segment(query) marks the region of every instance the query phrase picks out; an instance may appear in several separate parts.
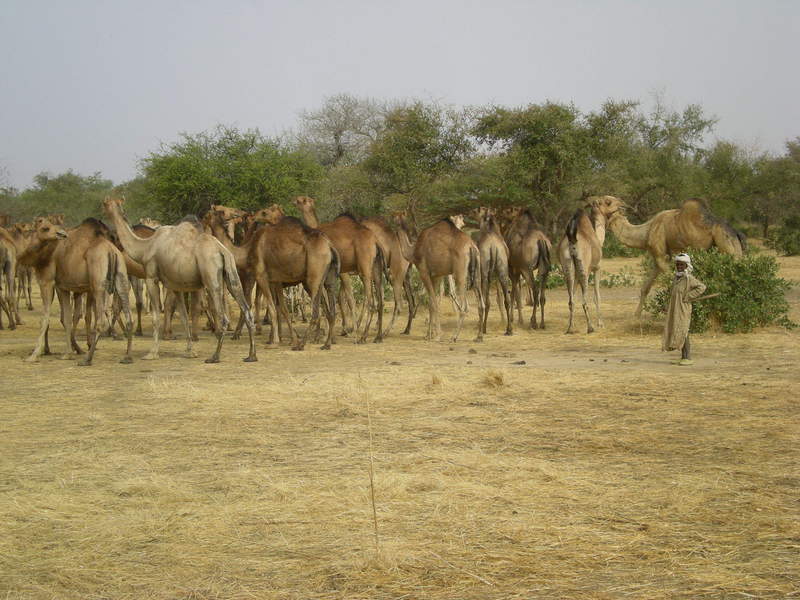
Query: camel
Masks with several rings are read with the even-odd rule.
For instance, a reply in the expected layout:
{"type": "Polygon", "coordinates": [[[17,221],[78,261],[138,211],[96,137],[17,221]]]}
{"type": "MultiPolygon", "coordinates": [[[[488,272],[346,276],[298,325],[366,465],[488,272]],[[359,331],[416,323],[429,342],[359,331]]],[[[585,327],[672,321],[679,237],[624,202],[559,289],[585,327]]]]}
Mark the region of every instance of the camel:
{"type": "Polygon", "coordinates": [[[551,267],[551,242],[545,234],[538,226],[530,210],[521,207],[505,209],[503,215],[507,223],[505,239],[509,249],[509,270],[512,286],[512,304],[516,302],[519,324],[523,324],[520,280],[523,278],[528,287],[533,307],[530,322],[530,329],[537,329],[537,307],[540,311],[539,328],[545,329],[544,309],[545,311],[547,281],[551,267]],[[538,282],[533,270],[538,270],[538,282]]]}
{"type": "MultiPolygon", "coordinates": [[[[383,294],[382,279],[385,262],[385,258],[374,233],[348,214],[339,215],[332,222],[320,224],[316,216],[314,199],[306,196],[298,196],[293,200],[303,216],[304,221],[309,227],[320,229],[331,241],[339,254],[341,262],[340,274],[356,273],[361,277],[364,287],[364,302],[356,324],[356,328],[364,322],[362,333],[357,336],[357,343],[365,343],[371,324],[375,302],[377,299],[377,334],[373,341],[379,344],[383,339],[383,294]]],[[[345,278],[341,278],[343,286],[347,289],[350,283],[345,278]]],[[[342,309],[343,321],[343,328],[347,331],[344,319],[345,311],[342,309]]],[[[352,290],[348,296],[352,298],[352,290]]]]}
{"type": "Polygon", "coordinates": [[[586,290],[590,273],[594,273],[594,293],[598,327],[603,327],[600,306],[599,283],[599,271],[607,222],[624,204],[621,200],[612,196],[589,197],[587,207],[590,211],[588,216],[584,209],[579,209],[568,222],[565,235],[559,243],[557,251],[566,281],[569,300],[569,321],[566,333],[573,333],[574,295],[576,275],[582,292],[582,305],[587,322],[587,334],[594,331],[589,314],[586,298],[586,290]]]}
{"type": "Polygon", "coordinates": [[[124,325],[127,339],[126,352],[121,362],[126,364],[131,363],[132,333],[132,321],[128,302],[129,284],[123,255],[110,240],[108,228],[96,219],[89,218],[68,233],[44,219],[38,221],[33,242],[20,256],[20,260],[34,268],[39,283],[44,306],[40,330],[35,348],[27,360],[31,362],[37,362],[42,353],[48,328],[54,290],[58,294],[62,320],[66,332],[67,346],[62,359],[72,358],[71,349],[79,354],[83,353],[75,341],[74,329],[80,310],[81,296],[86,295],[87,301],[85,317],[88,335],[89,352],[79,365],[84,366],[91,365],[100,335],[98,331],[105,326],[109,295],[115,295],[119,298],[125,317],[124,325]]]}
{"type": "MultiPolygon", "coordinates": [[[[25,300],[27,309],[30,311],[34,310],[32,302],[32,270],[28,267],[23,265],[17,264],[16,275],[17,273],[17,297],[16,302],[19,307],[21,297],[25,300]]],[[[17,223],[6,228],[6,232],[10,235],[17,250],[17,256],[25,249],[30,242],[33,232],[33,226],[28,223],[17,223]]]]}
{"type": "Polygon", "coordinates": [[[14,330],[17,324],[17,309],[16,311],[17,300],[15,290],[15,274],[17,267],[17,257],[16,248],[12,241],[4,237],[5,231],[0,227],[0,329],[3,329],[2,317],[3,311],[7,315],[9,323],[9,329],[14,330]]]}
{"type": "MultiPolygon", "coordinates": [[[[330,240],[321,232],[306,226],[296,218],[283,216],[274,223],[268,223],[256,230],[251,238],[240,246],[236,246],[228,235],[221,218],[221,213],[213,213],[208,222],[215,235],[236,257],[237,264],[249,270],[267,304],[267,309],[272,326],[268,346],[273,346],[277,343],[275,334],[278,322],[275,299],[290,330],[293,350],[303,350],[309,333],[319,322],[319,307],[323,289],[327,292],[327,301],[324,306],[328,323],[328,337],[321,349],[331,349],[335,315],[334,293],[335,280],[338,275],[339,255],[330,240]],[[285,285],[293,285],[302,283],[312,299],[312,320],[301,341],[297,336],[287,312],[281,287],[285,285]]],[[[275,220],[283,212],[279,209],[268,211],[268,218],[275,220]]]]}
{"type": "Polygon", "coordinates": [[[480,254],[481,278],[481,291],[485,304],[482,327],[483,333],[487,333],[487,324],[490,307],[490,296],[489,289],[491,277],[495,275],[502,290],[506,319],[506,330],[505,335],[513,335],[513,325],[512,308],[509,290],[509,249],[496,220],[494,210],[487,207],[481,207],[476,211],[480,228],[478,242],[478,247],[480,254]]]}
{"type": "Polygon", "coordinates": [[[401,308],[401,294],[404,294],[408,305],[408,318],[406,328],[402,333],[407,335],[410,331],[411,323],[416,312],[416,304],[411,283],[410,263],[403,255],[398,235],[382,217],[369,217],[361,220],[361,224],[373,232],[380,247],[389,270],[389,279],[392,287],[394,303],[392,315],[388,326],[383,334],[384,338],[389,335],[401,308]]]}
{"type": "Polygon", "coordinates": [[[648,221],[640,225],[632,225],[621,212],[615,213],[609,222],[609,227],[616,237],[625,245],[634,248],[647,250],[653,259],[654,265],[644,282],[640,294],[640,299],[635,313],[637,317],[641,316],[645,301],[654,282],[660,273],[668,272],[672,269],[671,256],[689,249],[708,249],[716,246],[722,253],[741,256],[746,249],[746,239],[743,234],[735,230],[725,222],[711,215],[703,200],[693,198],[685,201],[680,208],[661,211],[648,221]]]}
{"type": "MultiPolygon", "coordinates": [[[[201,231],[191,223],[183,222],[175,226],[160,226],[148,240],[137,236],[124,217],[124,198],[108,196],[103,202],[104,211],[112,221],[122,245],[131,258],[142,265],[145,271],[145,279],[150,299],[153,324],[153,344],[145,359],[156,359],[159,353],[160,315],[161,307],[158,281],[167,289],[177,293],[205,290],[210,296],[214,315],[218,321],[216,329],[217,343],[215,351],[205,362],[218,364],[224,335],[229,320],[224,305],[224,284],[245,314],[249,335],[249,353],[244,362],[253,362],[257,360],[255,346],[252,315],[246,301],[232,254],[221,243],[212,236],[201,231]]],[[[179,295],[178,305],[187,340],[186,357],[195,357],[196,353],[192,347],[193,342],[185,303],[179,295]]]]}
{"type": "Polygon", "coordinates": [[[458,229],[450,219],[440,220],[421,232],[412,248],[410,241],[412,236],[411,229],[404,213],[396,213],[394,219],[400,230],[401,248],[406,259],[415,265],[428,295],[429,307],[429,318],[426,340],[437,341],[441,339],[441,328],[439,318],[439,304],[438,285],[443,277],[452,274],[455,280],[456,307],[458,312],[458,319],[452,342],[457,341],[467,310],[466,291],[474,287],[477,295],[479,316],[476,341],[482,341],[485,304],[480,284],[481,278],[480,253],[477,246],[467,234],[458,229]]]}

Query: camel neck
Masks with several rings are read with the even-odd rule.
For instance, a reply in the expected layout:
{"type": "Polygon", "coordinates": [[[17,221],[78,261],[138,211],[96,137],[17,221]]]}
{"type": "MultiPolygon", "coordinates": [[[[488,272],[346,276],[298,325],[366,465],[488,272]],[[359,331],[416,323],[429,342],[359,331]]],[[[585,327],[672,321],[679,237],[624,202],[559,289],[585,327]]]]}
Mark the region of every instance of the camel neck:
{"type": "Polygon", "coordinates": [[[210,224],[212,233],[232,254],[238,269],[242,269],[246,267],[250,240],[245,241],[240,247],[234,244],[227,231],[217,220],[213,220],[210,224]]]}
{"type": "Polygon", "coordinates": [[[150,246],[150,240],[138,237],[132,230],[129,224],[120,213],[118,208],[113,208],[109,211],[109,215],[116,229],[117,235],[126,253],[135,261],[143,264],[144,255],[150,246]]]}
{"type": "Polygon", "coordinates": [[[399,244],[402,256],[409,262],[413,262],[413,250],[414,244],[411,242],[409,234],[405,227],[399,226],[396,232],[397,239],[399,244]]]}
{"type": "Polygon", "coordinates": [[[301,210],[302,214],[303,220],[307,226],[315,229],[319,227],[319,221],[316,214],[314,207],[308,207],[301,210]]]}
{"type": "Polygon", "coordinates": [[[640,249],[646,249],[648,236],[650,225],[649,221],[640,225],[634,225],[629,222],[627,218],[617,212],[608,223],[611,230],[621,243],[629,247],[640,249]]]}

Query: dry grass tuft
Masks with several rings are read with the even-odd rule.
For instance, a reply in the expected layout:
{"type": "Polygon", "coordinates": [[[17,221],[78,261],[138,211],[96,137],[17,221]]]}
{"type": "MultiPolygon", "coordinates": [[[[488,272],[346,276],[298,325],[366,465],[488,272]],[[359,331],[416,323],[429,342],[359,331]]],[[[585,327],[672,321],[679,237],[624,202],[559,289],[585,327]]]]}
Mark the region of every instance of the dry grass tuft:
{"type": "Polygon", "coordinates": [[[504,374],[500,371],[495,370],[491,370],[486,373],[483,381],[486,386],[493,388],[498,388],[503,387],[505,384],[506,386],[504,374]]]}

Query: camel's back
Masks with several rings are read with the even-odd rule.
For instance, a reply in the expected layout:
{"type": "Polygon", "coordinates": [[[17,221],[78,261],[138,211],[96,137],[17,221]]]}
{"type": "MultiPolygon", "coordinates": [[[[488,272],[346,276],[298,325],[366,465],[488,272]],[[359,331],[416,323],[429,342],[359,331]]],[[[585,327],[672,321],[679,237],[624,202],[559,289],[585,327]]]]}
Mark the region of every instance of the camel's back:
{"type": "Polygon", "coordinates": [[[448,220],[442,220],[421,232],[414,249],[414,263],[419,267],[424,265],[432,276],[436,277],[453,273],[459,264],[468,261],[470,248],[476,246],[470,237],[448,220]]]}

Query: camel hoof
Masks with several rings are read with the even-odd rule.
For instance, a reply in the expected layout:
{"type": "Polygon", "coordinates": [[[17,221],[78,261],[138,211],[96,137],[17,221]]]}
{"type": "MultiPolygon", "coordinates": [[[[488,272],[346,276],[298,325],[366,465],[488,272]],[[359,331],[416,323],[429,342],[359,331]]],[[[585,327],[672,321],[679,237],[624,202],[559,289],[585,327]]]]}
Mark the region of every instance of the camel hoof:
{"type": "Polygon", "coordinates": [[[147,354],[142,357],[142,360],[154,360],[158,358],[158,354],[156,353],[148,352],[147,354]]]}
{"type": "Polygon", "coordinates": [[[73,355],[66,353],[67,354],[62,354],[57,358],[60,360],[71,360],[73,359],[73,355]]]}
{"type": "Polygon", "coordinates": [[[331,344],[327,344],[327,343],[320,347],[320,350],[331,350],[331,344]]]}
{"type": "Polygon", "coordinates": [[[291,350],[294,351],[302,351],[304,350],[304,346],[297,344],[299,345],[292,346],[291,350]]]}
{"type": "Polygon", "coordinates": [[[474,341],[480,343],[481,343],[485,340],[483,340],[483,336],[477,336],[474,341]]]}
{"type": "Polygon", "coordinates": [[[25,359],[25,362],[33,364],[34,363],[39,363],[39,358],[37,357],[32,356],[25,359]]]}
{"type": "Polygon", "coordinates": [[[132,357],[128,356],[124,356],[120,361],[120,364],[131,364],[134,362],[133,361],[132,357]]]}
{"type": "Polygon", "coordinates": [[[214,356],[213,356],[203,361],[207,364],[212,364],[219,363],[220,361],[218,357],[214,356]]]}
{"type": "Polygon", "coordinates": [[[258,360],[256,356],[248,356],[243,359],[243,362],[257,362],[257,360],[258,360]]]}
{"type": "Polygon", "coordinates": [[[199,336],[195,335],[192,335],[191,338],[191,340],[195,342],[199,341],[199,336]]]}
{"type": "Polygon", "coordinates": [[[544,330],[545,328],[545,324],[543,323],[541,323],[539,327],[540,330],[544,330]]]}
{"type": "Polygon", "coordinates": [[[235,333],[231,336],[231,340],[239,340],[240,338],[240,334],[235,334],[235,333]]]}
{"type": "Polygon", "coordinates": [[[506,330],[506,333],[505,331],[504,335],[509,336],[513,335],[513,330],[509,329],[510,330],[506,330]]]}
{"type": "Polygon", "coordinates": [[[134,333],[135,336],[139,337],[143,337],[143,332],[140,330],[134,333]]]}
{"type": "Polygon", "coordinates": [[[177,339],[176,338],[173,334],[165,334],[161,336],[162,341],[163,340],[170,341],[177,339]]]}
{"type": "Polygon", "coordinates": [[[78,366],[91,366],[91,361],[87,360],[82,360],[77,363],[78,366]]]}
{"type": "Polygon", "coordinates": [[[383,342],[383,338],[381,337],[376,337],[373,341],[373,343],[379,344],[383,342]]]}

